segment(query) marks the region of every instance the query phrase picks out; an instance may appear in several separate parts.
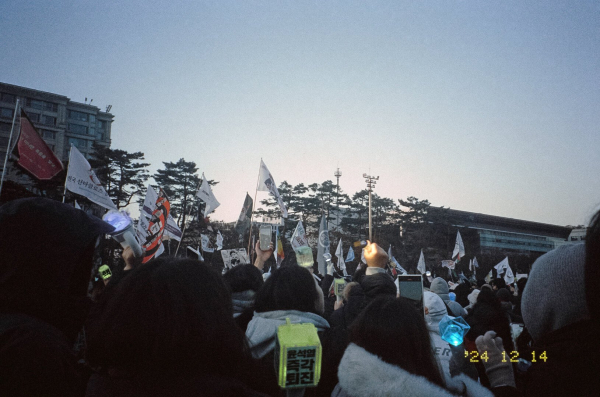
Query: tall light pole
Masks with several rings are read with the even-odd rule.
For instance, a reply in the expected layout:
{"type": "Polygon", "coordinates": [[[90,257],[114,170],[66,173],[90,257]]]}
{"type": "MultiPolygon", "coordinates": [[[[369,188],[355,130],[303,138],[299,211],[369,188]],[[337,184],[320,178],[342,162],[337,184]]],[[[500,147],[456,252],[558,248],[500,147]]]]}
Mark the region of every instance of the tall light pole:
{"type": "Polygon", "coordinates": [[[375,177],[368,175],[365,172],[363,175],[367,184],[368,191],[369,195],[369,239],[372,243],[372,203],[372,190],[375,186],[377,180],[379,180],[379,176],[375,177]]]}
{"type": "Polygon", "coordinates": [[[337,180],[336,197],[337,195],[336,202],[336,207],[338,223],[338,228],[340,223],[339,203],[339,179],[342,175],[341,170],[340,172],[339,166],[334,174],[337,180]]]}

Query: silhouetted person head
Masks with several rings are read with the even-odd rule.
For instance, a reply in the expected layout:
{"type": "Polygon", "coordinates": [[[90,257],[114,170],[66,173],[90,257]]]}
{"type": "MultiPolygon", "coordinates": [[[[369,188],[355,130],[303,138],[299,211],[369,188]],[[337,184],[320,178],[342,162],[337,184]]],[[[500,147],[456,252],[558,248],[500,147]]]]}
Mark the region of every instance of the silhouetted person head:
{"type": "Polygon", "coordinates": [[[261,271],[253,265],[248,264],[246,265],[239,265],[227,271],[223,277],[233,293],[250,290],[256,292],[263,286],[263,277],[261,271]]]}
{"type": "Polygon", "coordinates": [[[322,309],[318,310],[319,294],[314,278],[308,270],[302,267],[295,265],[288,265],[272,271],[271,276],[267,279],[262,288],[257,294],[255,301],[255,311],[260,312],[266,312],[278,310],[295,310],[305,312],[310,312],[316,314],[322,314],[322,309]]]}
{"type": "Polygon", "coordinates": [[[428,330],[423,316],[414,306],[411,302],[404,298],[396,298],[388,296],[380,296],[371,302],[354,321],[350,327],[350,341],[377,356],[387,363],[397,366],[413,374],[422,376],[441,387],[446,387],[439,370],[433,351],[428,330]],[[390,348],[390,341],[401,347],[401,349],[390,348]]]}
{"type": "Polygon", "coordinates": [[[199,374],[213,373],[230,376],[239,372],[245,349],[243,334],[234,323],[231,295],[221,276],[215,271],[197,260],[165,257],[151,261],[137,268],[115,285],[110,284],[91,314],[88,326],[88,358],[91,365],[118,372],[124,372],[133,376],[152,378],[193,376],[199,374]]]}

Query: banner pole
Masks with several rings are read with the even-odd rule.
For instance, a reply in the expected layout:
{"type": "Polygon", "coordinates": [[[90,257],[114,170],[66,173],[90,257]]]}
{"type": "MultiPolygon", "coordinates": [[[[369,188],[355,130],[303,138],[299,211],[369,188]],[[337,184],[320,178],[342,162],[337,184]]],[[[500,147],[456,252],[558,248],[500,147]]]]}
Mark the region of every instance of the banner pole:
{"type": "Polygon", "coordinates": [[[3,183],[5,176],[7,164],[8,159],[11,154],[11,143],[13,135],[14,127],[15,124],[17,111],[19,110],[19,100],[17,97],[13,118],[10,135],[9,137],[6,154],[4,161],[4,163],[2,173],[0,180],[0,196],[2,189],[3,183]]]}
{"type": "Polygon", "coordinates": [[[62,203],[66,203],[65,202],[67,187],[67,181],[69,173],[69,171],[68,173],[71,163],[72,145],[71,143],[71,146],[69,150],[69,162],[67,170],[67,174],[65,178],[64,190],[63,192],[62,203]]]}
{"type": "MultiPolygon", "coordinates": [[[[249,230],[248,249],[248,254],[251,256],[250,259],[252,265],[254,261],[252,255],[250,255],[251,251],[251,246],[250,248],[251,242],[252,233],[253,219],[254,210],[256,203],[256,201],[258,186],[260,178],[260,165],[259,168],[259,172],[257,178],[257,182],[255,191],[255,195],[252,208],[251,217],[251,222],[249,230]]],[[[262,162],[262,157],[261,159],[261,164],[262,162]]]]}

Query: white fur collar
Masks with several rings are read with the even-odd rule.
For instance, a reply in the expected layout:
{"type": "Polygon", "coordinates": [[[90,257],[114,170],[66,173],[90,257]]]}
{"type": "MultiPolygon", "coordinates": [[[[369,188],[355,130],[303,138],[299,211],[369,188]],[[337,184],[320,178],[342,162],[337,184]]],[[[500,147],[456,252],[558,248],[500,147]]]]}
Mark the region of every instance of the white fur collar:
{"type": "Polygon", "coordinates": [[[339,385],[349,396],[364,397],[397,396],[409,397],[424,396],[452,396],[456,393],[470,397],[494,396],[489,390],[463,375],[451,379],[447,381],[448,390],[443,389],[423,377],[411,374],[397,366],[385,362],[355,344],[350,344],[346,350],[338,369],[339,385]]]}

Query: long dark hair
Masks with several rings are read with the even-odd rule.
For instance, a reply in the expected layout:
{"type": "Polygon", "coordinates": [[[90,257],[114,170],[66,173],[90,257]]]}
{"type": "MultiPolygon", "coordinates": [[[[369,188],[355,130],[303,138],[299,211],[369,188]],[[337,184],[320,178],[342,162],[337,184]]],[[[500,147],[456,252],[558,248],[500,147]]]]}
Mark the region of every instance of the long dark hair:
{"type": "Polygon", "coordinates": [[[585,273],[584,277],[585,283],[585,293],[588,309],[590,313],[590,317],[596,322],[600,322],[600,301],[595,287],[600,279],[600,211],[596,212],[591,221],[586,236],[586,248],[585,273]]]}
{"type": "Polygon", "coordinates": [[[367,306],[355,320],[350,327],[350,341],[376,355],[389,364],[395,365],[413,374],[422,376],[441,387],[446,388],[434,355],[428,330],[423,317],[417,310],[414,305],[404,298],[396,298],[388,296],[380,296],[367,306]],[[392,344],[396,346],[401,346],[401,350],[392,348],[392,344]]]}
{"type": "Polygon", "coordinates": [[[310,272],[306,269],[297,265],[288,265],[272,271],[271,275],[264,284],[257,294],[255,301],[255,312],[265,312],[279,310],[295,310],[319,314],[316,308],[316,302],[318,298],[318,294],[314,279],[310,272]]]}
{"type": "Polygon", "coordinates": [[[161,376],[191,376],[204,373],[213,373],[230,376],[240,374],[247,352],[244,336],[234,322],[231,295],[222,278],[218,273],[197,260],[165,257],[154,260],[137,268],[112,287],[110,283],[91,314],[88,323],[88,359],[91,365],[123,371],[134,376],[156,377],[161,376]]]}

